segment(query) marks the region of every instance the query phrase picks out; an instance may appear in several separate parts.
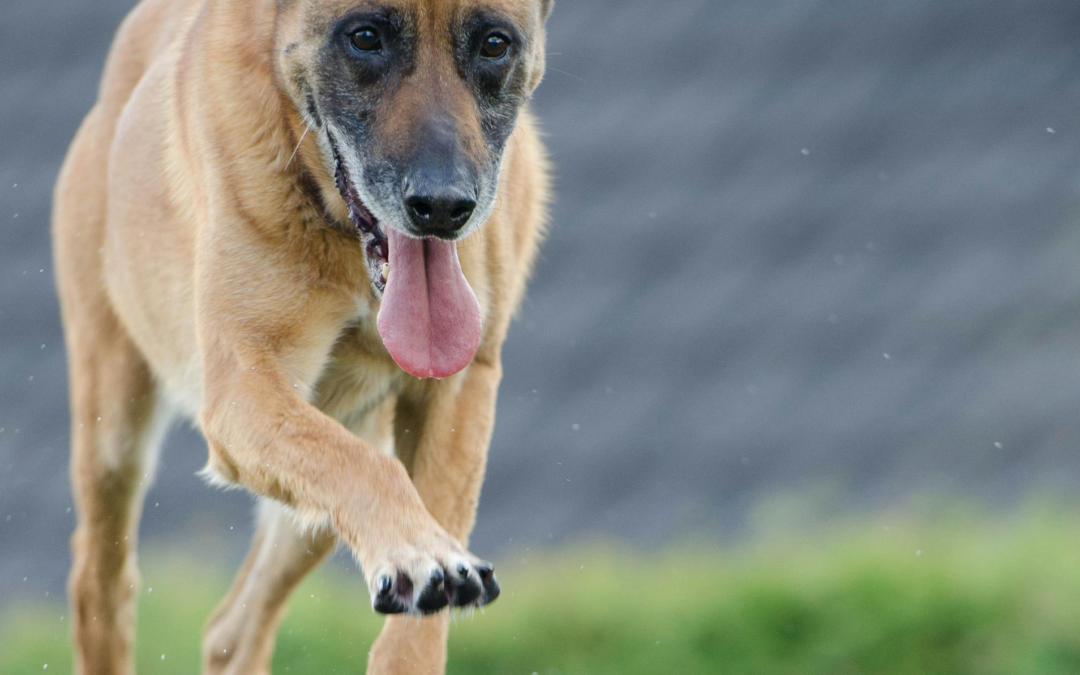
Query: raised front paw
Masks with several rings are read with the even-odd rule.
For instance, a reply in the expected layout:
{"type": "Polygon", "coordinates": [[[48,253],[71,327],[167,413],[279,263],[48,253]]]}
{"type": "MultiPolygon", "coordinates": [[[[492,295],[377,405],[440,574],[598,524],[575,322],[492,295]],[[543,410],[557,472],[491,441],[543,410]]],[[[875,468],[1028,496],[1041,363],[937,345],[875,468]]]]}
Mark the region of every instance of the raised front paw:
{"type": "Polygon", "coordinates": [[[454,553],[443,555],[415,555],[382,564],[371,578],[371,592],[374,611],[386,614],[411,613],[425,615],[436,613],[447,607],[467,608],[484,606],[498,598],[500,588],[492,565],[474,558],[468,554],[454,553]]]}

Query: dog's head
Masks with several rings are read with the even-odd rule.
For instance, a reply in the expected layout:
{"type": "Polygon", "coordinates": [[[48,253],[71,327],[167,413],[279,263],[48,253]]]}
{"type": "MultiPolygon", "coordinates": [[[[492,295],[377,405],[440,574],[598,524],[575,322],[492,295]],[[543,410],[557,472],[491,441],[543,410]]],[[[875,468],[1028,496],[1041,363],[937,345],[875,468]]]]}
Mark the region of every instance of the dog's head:
{"type": "MultiPolygon", "coordinates": [[[[374,287],[384,294],[379,324],[385,344],[408,372],[439,377],[460,366],[462,351],[438,342],[395,351],[393,344],[406,338],[391,333],[443,330],[440,315],[471,312],[458,279],[461,275],[452,243],[484,224],[494,209],[503,152],[522,105],[538,84],[544,71],[544,24],[553,0],[280,0],[276,50],[279,76],[311,133],[317,133],[354,223],[361,232],[374,287]],[[395,324],[383,332],[383,314],[400,311],[410,314],[409,326],[395,324]],[[422,282],[432,289],[429,308],[416,308],[420,300],[411,296],[422,282]],[[424,350],[457,352],[457,358],[436,354],[425,360],[417,355],[424,350]],[[429,313],[429,326],[417,326],[416,313],[429,313]],[[401,277],[400,285],[386,279],[401,277]]],[[[458,326],[444,335],[443,342],[461,342],[469,331],[458,326]]]]}

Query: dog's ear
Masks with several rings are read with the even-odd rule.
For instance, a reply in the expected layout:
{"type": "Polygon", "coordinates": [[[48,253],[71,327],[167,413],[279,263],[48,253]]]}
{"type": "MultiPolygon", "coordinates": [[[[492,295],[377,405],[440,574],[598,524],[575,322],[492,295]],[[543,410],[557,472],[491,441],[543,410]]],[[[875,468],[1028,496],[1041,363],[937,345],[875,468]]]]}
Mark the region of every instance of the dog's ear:
{"type": "Polygon", "coordinates": [[[540,0],[541,22],[539,28],[537,44],[533,54],[532,72],[530,76],[528,85],[530,94],[537,88],[543,77],[546,65],[546,54],[544,33],[545,33],[545,24],[553,8],[555,0],[540,0]]]}

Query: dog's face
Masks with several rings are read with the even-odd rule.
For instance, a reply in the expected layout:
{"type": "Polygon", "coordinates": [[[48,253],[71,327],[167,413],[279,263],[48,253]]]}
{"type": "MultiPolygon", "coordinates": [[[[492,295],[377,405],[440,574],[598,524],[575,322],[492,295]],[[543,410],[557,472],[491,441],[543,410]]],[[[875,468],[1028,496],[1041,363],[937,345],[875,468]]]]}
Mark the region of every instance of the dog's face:
{"type": "Polygon", "coordinates": [[[317,132],[354,222],[363,234],[374,283],[381,292],[385,282],[377,273],[387,258],[386,231],[392,230],[409,236],[457,240],[484,223],[494,208],[502,155],[521,106],[539,82],[544,68],[544,24],[552,0],[278,0],[280,10],[277,48],[279,76],[312,134],[317,132]]]}
{"type": "Polygon", "coordinates": [[[552,0],[277,0],[274,50],[279,80],[321,147],[320,162],[326,162],[363,244],[372,286],[381,299],[376,323],[385,348],[404,370],[418,377],[449,377],[472,361],[482,336],[481,307],[462,270],[454,242],[482,225],[494,210],[503,155],[521,107],[541,79],[544,66],[544,25],[552,0]]]}

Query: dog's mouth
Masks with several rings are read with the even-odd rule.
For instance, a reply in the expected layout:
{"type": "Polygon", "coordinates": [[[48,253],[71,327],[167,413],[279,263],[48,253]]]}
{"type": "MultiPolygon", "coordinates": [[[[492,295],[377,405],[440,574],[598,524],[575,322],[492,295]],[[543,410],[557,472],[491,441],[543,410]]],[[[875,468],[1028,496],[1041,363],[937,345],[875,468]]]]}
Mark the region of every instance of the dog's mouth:
{"type": "Polygon", "coordinates": [[[377,320],[379,334],[390,355],[403,370],[419,378],[443,378],[457,373],[470,363],[479,345],[482,327],[479,302],[462,272],[455,242],[438,239],[419,239],[405,235],[392,227],[383,228],[362,201],[334,139],[327,133],[335,163],[335,184],[349,211],[350,220],[357,229],[373,286],[381,299],[377,320]]]}
{"type": "Polygon", "coordinates": [[[350,221],[356,227],[362,245],[365,251],[369,274],[374,287],[380,296],[385,292],[389,270],[389,243],[386,235],[381,228],[377,220],[362,202],[354,185],[350,178],[337,146],[330,137],[329,139],[335,163],[335,185],[348,208],[350,221]]]}

